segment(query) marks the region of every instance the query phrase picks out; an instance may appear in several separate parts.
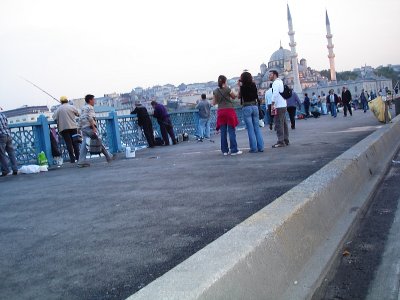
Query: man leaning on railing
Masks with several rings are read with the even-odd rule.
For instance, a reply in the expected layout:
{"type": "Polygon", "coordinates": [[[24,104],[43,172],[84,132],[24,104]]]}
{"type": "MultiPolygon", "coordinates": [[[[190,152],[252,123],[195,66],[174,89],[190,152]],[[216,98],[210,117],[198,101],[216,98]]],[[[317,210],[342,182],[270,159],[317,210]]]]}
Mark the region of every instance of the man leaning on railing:
{"type": "Polygon", "coordinates": [[[6,151],[11,162],[12,174],[17,176],[18,172],[17,162],[16,160],[14,148],[12,142],[11,132],[8,125],[8,121],[5,115],[0,112],[0,157],[1,171],[1,176],[6,176],[10,173],[8,165],[6,151]]]}

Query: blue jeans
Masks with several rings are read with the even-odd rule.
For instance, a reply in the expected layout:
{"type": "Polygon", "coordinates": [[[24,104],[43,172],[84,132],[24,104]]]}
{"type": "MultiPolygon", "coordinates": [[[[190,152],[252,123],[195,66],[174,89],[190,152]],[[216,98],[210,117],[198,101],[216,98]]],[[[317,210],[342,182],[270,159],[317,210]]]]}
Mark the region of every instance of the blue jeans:
{"type": "Polygon", "coordinates": [[[253,105],[251,106],[244,106],[242,110],[244,119],[246,126],[248,134],[250,149],[251,152],[255,152],[259,151],[262,152],[264,148],[264,143],[263,139],[259,125],[259,113],[258,106],[253,105]]]}
{"type": "Polygon", "coordinates": [[[228,153],[229,149],[227,139],[227,134],[229,133],[230,146],[230,150],[232,154],[238,152],[236,137],[235,128],[226,124],[225,125],[221,125],[220,129],[221,131],[221,149],[222,153],[228,153]]]}
{"type": "Polygon", "coordinates": [[[331,115],[334,117],[338,116],[337,115],[337,107],[336,103],[330,103],[330,105],[331,115]]]}
{"type": "Polygon", "coordinates": [[[368,102],[367,101],[363,101],[361,102],[362,106],[362,107],[365,113],[368,109],[368,102]]]}
{"type": "Polygon", "coordinates": [[[199,118],[199,131],[198,133],[200,138],[210,138],[210,119],[208,118],[199,118]]]}
{"type": "Polygon", "coordinates": [[[8,173],[9,171],[6,152],[7,154],[11,164],[12,169],[15,173],[18,170],[16,158],[11,136],[2,134],[0,134],[0,159],[1,171],[4,173],[8,173]]]}

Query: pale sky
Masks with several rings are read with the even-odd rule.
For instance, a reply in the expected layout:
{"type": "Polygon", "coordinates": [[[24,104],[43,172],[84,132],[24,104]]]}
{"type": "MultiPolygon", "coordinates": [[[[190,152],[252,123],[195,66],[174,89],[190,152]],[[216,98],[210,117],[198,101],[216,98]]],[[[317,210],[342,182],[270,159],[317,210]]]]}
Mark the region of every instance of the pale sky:
{"type": "MultiPolygon", "coordinates": [[[[289,49],[288,26],[286,16],[286,0],[245,1],[209,0],[196,1],[184,0],[149,0],[145,1],[123,0],[71,0],[67,1],[51,0],[0,0],[0,106],[5,110],[27,105],[53,105],[57,103],[24,81],[19,76],[29,79],[57,98],[64,95],[70,99],[83,97],[87,92],[99,96],[114,92],[129,92],[137,86],[147,87],[155,85],[203,82],[217,79],[218,75],[223,74],[229,77],[239,76],[244,68],[255,74],[260,73],[259,67],[263,62],[268,63],[271,54],[278,49],[280,40],[284,48],[289,49]]],[[[289,0],[293,20],[299,58],[306,58],[309,66],[318,70],[329,68],[325,23],[325,9],[327,8],[331,23],[337,71],[348,70],[366,64],[374,67],[389,64],[400,64],[399,54],[400,0],[289,0]]]]}

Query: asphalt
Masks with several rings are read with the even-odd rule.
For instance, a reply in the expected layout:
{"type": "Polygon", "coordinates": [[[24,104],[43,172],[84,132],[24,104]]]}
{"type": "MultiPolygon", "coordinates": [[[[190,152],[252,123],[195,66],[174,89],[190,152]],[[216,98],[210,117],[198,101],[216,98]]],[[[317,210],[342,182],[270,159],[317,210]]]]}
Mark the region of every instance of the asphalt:
{"type": "Polygon", "coordinates": [[[314,296],[313,300],[327,299],[356,300],[364,299],[371,300],[400,300],[399,290],[400,280],[400,242],[399,238],[400,222],[400,187],[399,183],[400,177],[400,153],[398,153],[380,184],[369,204],[369,208],[361,218],[358,225],[353,232],[346,240],[334,263],[334,268],[329,272],[321,286],[314,296]]]}
{"type": "Polygon", "coordinates": [[[245,151],[244,155],[223,157],[219,149],[218,135],[215,143],[190,141],[178,145],[138,151],[135,159],[118,159],[107,165],[104,159],[94,159],[90,168],[79,169],[68,164],[45,173],[28,175],[10,176],[0,179],[0,299],[124,299],[181,262],[200,249],[296,185],[382,125],[370,114],[356,111],[352,117],[344,118],[341,113],[336,120],[329,116],[298,121],[295,130],[290,132],[290,147],[272,149],[271,145],[276,142],[275,133],[264,127],[265,152],[261,153],[247,153],[248,143],[245,131],[238,132],[238,146],[245,151]]]}

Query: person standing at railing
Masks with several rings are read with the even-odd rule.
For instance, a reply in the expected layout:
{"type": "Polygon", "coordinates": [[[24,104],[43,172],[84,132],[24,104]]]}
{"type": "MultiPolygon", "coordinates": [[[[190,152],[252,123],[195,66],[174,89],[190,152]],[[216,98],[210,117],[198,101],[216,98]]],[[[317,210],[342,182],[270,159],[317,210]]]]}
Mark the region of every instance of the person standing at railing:
{"type": "Polygon", "coordinates": [[[148,113],[147,109],[143,106],[142,105],[140,101],[135,101],[135,109],[130,113],[133,114],[137,114],[138,126],[140,126],[143,131],[147,141],[149,147],[151,148],[155,147],[154,131],[153,130],[152,122],[148,113]]]}
{"type": "Polygon", "coordinates": [[[229,152],[234,156],[243,153],[239,150],[237,145],[235,128],[239,123],[234,107],[234,103],[233,100],[237,97],[226,84],[227,78],[223,75],[218,76],[218,88],[214,90],[213,95],[214,95],[213,102],[214,105],[218,105],[216,130],[218,131],[221,130],[221,150],[224,156],[227,156],[229,152]],[[230,152],[229,149],[227,138],[227,134],[229,134],[230,146],[230,152]]]}
{"type": "Polygon", "coordinates": [[[107,162],[111,162],[113,158],[105,148],[98,134],[96,119],[94,108],[95,100],[94,96],[89,94],[85,96],[85,100],[86,104],[82,107],[81,114],[79,121],[79,123],[82,133],[82,142],[80,150],[80,156],[77,167],[88,167],[91,165],[86,161],[87,149],[87,144],[86,139],[89,138],[92,140],[98,140],[101,145],[101,153],[105,155],[107,162]]]}
{"type": "Polygon", "coordinates": [[[168,146],[170,144],[168,135],[170,136],[173,144],[177,144],[177,143],[174,132],[173,126],[166,108],[161,104],[157,103],[156,101],[152,101],[151,104],[154,110],[153,116],[157,119],[158,124],[159,124],[162,137],[164,142],[164,146],[168,146]]]}
{"type": "Polygon", "coordinates": [[[259,111],[260,101],[258,95],[258,91],[256,86],[253,80],[251,73],[247,72],[243,72],[240,77],[239,84],[239,97],[243,106],[242,110],[243,116],[245,122],[249,140],[250,153],[264,152],[264,143],[259,124],[259,111]]]}
{"type": "Polygon", "coordinates": [[[79,160],[79,155],[80,151],[79,148],[79,144],[76,138],[73,138],[73,136],[78,134],[77,127],[76,117],[79,117],[79,112],[74,106],[69,104],[66,96],[60,97],[61,106],[59,106],[53,115],[53,119],[57,122],[58,130],[65,142],[70,159],[70,163],[74,163],[79,160]]]}
{"type": "Polygon", "coordinates": [[[13,176],[18,174],[18,170],[17,161],[15,155],[15,151],[12,142],[11,131],[8,125],[8,121],[5,115],[0,112],[0,156],[1,172],[1,176],[7,176],[10,172],[9,170],[6,152],[8,155],[8,157],[11,163],[12,172],[13,176]]]}
{"type": "Polygon", "coordinates": [[[207,99],[205,94],[201,94],[201,99],[195,108],[199,110],[199,141],[203,141],[204,138],[209,139],[210,139],[210,121],[211,105],[207,99]]]}

